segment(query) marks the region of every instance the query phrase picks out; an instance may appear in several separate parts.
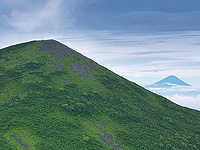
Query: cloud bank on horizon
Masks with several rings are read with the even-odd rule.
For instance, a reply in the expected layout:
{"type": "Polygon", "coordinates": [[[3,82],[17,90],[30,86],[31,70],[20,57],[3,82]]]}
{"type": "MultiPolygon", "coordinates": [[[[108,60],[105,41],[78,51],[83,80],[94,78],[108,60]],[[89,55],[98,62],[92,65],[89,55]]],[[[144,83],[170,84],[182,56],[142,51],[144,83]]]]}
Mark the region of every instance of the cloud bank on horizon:
{"type": "Polygon", "coordinates": [[[149,88],[149,90],[165,97],[169,99],[173,102],[182,106],[187,107],[194,109],[196,109],[200,111],[200,89],[194,88],[195,87],[181,86],[171,86],[173,87],[163,88],[149,88]]]}
{"type": "Polygon", "coordinates": [[[45,0],[41,1],[37,0],[33,1],[21,0],[0,0],[0,32],[1,48],[12,44],[35,39],[42,39],[53,38],[60,41],[102,64],[108,67],[112,70],[121,75],[140,84],[149,84],[161,78],[170,74],[174,74],[187,80],[189,83],[200,87],[197,83],[200,83],[200,62],[199,58],[200,52],[199,46],[200,46],[200,0],[150,0],[128,0],[124,1],[104,0],[45,0]]]}
{"type": "Polygon", "coordinates": [[[187,107],[198,110],[200,111],[200,94],[196,96],[187,96],[176,94],[172,96],[165,96],[173,102],[182,106],[187,107]]]}

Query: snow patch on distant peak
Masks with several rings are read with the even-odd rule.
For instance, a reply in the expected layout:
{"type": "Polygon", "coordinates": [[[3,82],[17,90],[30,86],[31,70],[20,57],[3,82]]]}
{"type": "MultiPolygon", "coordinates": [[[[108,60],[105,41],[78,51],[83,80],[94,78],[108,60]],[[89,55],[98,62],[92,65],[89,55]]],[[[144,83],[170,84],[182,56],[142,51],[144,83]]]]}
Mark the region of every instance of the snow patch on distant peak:
{"type": "Polygon", "coordinates": [[[192,86],[187,83],[181,80],[175,76],[173,75],[171,75],[153,84],[146,87],[146,88],[150,89],[148,88],[169,88],[175,86],[180,86],[178,85],[183,86],[192,86]]]}

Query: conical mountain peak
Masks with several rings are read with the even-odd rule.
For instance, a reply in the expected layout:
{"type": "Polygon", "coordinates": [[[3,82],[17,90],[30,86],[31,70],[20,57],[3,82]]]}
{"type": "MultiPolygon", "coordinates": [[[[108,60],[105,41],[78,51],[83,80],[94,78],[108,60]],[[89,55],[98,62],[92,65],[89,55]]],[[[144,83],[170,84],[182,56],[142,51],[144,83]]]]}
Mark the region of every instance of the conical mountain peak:
{"type": "Polygon", "coordinates": [[[190,86],[189,84],[183,81],[174,75],[171,75],[167,77],[151,85],[147,86],[147,88],[166,88],[174,86],[190,86]]]}

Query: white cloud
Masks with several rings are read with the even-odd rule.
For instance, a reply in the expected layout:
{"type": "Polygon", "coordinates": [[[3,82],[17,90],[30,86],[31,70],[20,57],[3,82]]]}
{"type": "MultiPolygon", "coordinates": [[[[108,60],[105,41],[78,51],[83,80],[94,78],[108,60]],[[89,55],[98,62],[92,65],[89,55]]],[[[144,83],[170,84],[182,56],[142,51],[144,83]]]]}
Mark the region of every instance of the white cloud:
{"type": "Polygon", "coordinates": [[[76,1],[72,1],[66,0],[68,1],[60,0],[47,0],[45,1],[36,1],[35,3],[29,2],[30,3],[23,1],[25,4],[22,4],[25,7],[12,7],[11,11],[8,14],[4,15],[9,26],[15,29],[15,31],[28,33],[44,33],[42,32],[51,33],[55,33],[62,32],[73,24],[73,19],[71,16],[71,14],[74,8],[78,6],[79,3],[76,1]],[[29,4],[25,5],[27,3],[29,4]]]}
{"type": "Polygon", "coordinates": [[[167,88],[162,87],[154,88],[148,88],[148,90],[155,92],[158,94],[160,94],[164,96],[171,96],[176,94],[181,95],[192,96],[194,97],[200,94],[200,89],[196,88],[192,86],[186,86],[177,85],[167,88]]]}
{"type": "Polygon", "coordinates": [[[185,86],[177,85],[169,88],[151,88],[147,89],[149,90],[163,96],[167,98],[173,102],[182,106],[191,108],[195,109],[200,110],[200,89],[196,88],[192,86],[185,86]]]}
{"type": "Polygon", "coordinates": [[[47,2],[46,3],[44,6],[35,8],[31,8],[31,10],[27,10],[23,11],[23,10],[14,9],[8,17],[7,15],[7,20],[10,25],[11,26],[20,31],[25,32],[32,32],[37,29],[41,27],[51,28],[55,26],[57,26],[57,18],[59,15],[59,9],[61,2],[61,0],[51,0],[47,2]]]}
{"type": "Polygon", "coordinates": [[[200,94],[196,96],[186,96],[175,94],[175,95],[167,97],[169,99],[175,103],[185,107],[187,107],[199,110],[200,112],[200,94]]]}

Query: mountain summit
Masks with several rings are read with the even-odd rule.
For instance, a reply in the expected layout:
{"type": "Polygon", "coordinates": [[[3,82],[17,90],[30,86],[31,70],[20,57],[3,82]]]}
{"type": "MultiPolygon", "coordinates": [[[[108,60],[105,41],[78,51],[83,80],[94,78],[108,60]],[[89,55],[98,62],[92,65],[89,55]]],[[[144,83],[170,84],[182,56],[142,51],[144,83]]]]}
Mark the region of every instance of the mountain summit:
{"type": "Polygon", "coordinates": [[[147,88],[168,88],[174,86],[178,86],[176,85],[181,86],[192,86],[190,85],[185,82],[181,80],[177,77],[173,75],[171,75],[167,77],[151,85],[147,86],[147,88]]]}
{"type": "Polygon", "coordinates": [[[41,41],[33,41],[11,46],[0,50],[0,150],[23,150],[27,149],[36,150],[66,150],[70,149],[75,150],[130,150],[151,149],[155,150],[166,149],[184,149],[195,150],[200,147],[200,112],[179,106],[164,98],[153,93],[134,83],[127,80],[59,42],[54,40],[45,40],[41,41]]]}

